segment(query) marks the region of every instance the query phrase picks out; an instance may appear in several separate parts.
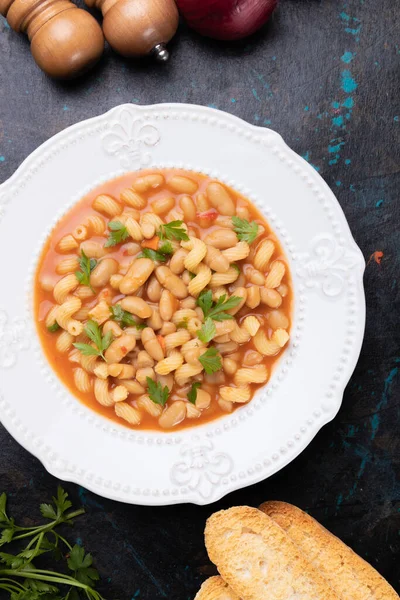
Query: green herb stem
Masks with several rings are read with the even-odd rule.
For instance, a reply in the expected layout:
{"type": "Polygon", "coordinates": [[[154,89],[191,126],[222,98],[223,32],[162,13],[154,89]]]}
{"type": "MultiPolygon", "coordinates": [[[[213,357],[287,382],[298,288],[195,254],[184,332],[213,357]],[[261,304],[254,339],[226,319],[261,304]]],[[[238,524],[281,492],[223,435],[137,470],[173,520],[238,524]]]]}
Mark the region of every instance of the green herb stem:
{"type": "Polygon", "coordinates": [[[68,521],[72,519],[85,513],[85,510],[82,508],[72,512],[65,516],[60,519],[56,519],[48,524],[37,527],[31,527],[27,528],[21,527],[16,527],[16,529],[26,531],[26,533],[13,537],[13,541],[26,538],[32,535],[37,534],[42,532],[46,532],[52,529],[56,526],[60,524],[68,521]]]}

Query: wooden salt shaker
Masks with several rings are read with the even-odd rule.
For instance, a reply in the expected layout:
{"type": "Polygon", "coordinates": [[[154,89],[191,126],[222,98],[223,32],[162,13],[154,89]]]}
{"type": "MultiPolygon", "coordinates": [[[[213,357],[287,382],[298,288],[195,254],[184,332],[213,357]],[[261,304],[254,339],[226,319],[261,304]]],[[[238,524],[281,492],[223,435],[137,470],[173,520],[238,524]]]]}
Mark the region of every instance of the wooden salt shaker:
{"type": "Polygon", "coordinates": [[[84,10],[78,8],[69,0],[0,0],[0,14],[6,17],[11,28],[18,32],[26,32],[31,42],[31,52],[37,64],[44,72],[53,77],[60,78],[71,78],[79,75],[97,62],[101,56],[104,48],[104,38],[100,27],[94,18],[84,10]]]}
{"type": "Polygon", "coordinates": [[[103,23],[103,31],[106,39],[114,50],[126,57],[136,57],[151,54],[158,60],[162,62],[168,61],[169,53],[165,46],[168,41],[173,37],[177,29],[179,17],[177,7],[174,0],[84,0],[88,7],[96,7],[101,10],[104,18],[103,23]]]}

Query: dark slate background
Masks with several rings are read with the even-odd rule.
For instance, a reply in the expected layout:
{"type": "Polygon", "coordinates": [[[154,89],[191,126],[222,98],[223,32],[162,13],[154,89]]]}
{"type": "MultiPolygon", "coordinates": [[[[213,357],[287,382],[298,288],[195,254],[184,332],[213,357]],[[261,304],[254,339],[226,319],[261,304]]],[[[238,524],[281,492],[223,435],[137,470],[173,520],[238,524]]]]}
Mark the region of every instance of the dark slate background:
{"type": "MultiPolygon", "coordinates": [[[[182,24],[171,46],[172,58],[168,66],[129,62],[107,50],[99,66],[82,80],[67,84],[48,80],[32,62],[27,40],[11,31],[0,16],[0,182],[9,177],[27,155],[48,138],[73,123],[101,113],[120,103],[190,102],[211,106],[233,113],[254,124],[270,127],[281,133],[290,146],[312,164],[334,190],[368,264],[365,275],[367,318],[365,339],[358,365],[345,393],[343,405],[336,419],[322,430],[298,459],[267,481],[232,494],[216,504],[203,508],[189,505],[161,508],[127,506],[103,499],[72,484],[65,484],[75,503],[84,505],[88,514],[77,522],[71,534],[93,552],[102,577],[101,591],[107,599],[191,600],[205,577],[213,572],[203,545],[204,520],[215,510],[237,504],[256,505],[267,499],[284,499],[306,509],[369,561],[400,591],[400,431],[398,314],[400,157],[399,152],[400,105],[400,33],[398,0],[282,0],[270,24],[260,33],[238,45],[216,43],[195,35],[182,24]]],[[[57,482],[0,427],[0,488],[10,494],[10,507],[22,520],[38,514],[37,505],[55,491],[57,482]]]]}

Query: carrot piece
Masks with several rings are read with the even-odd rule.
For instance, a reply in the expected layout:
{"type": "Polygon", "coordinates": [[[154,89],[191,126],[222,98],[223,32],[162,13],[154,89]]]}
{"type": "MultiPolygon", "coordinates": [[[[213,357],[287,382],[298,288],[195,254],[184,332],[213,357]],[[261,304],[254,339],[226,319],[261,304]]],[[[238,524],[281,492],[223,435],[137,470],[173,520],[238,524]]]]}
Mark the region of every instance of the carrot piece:
{"type": "Polygon", "coordinates": [[[164,337],[161,335],[160,334],[156,335],[156,337],[158,340],[165,354],[166,348],[166,346],[164,337]]]}
{"type": "Polygon", "coordinates": [[[159,238],[158,236],[154,236],[154,237],[148,240],[143,240],[142,244],[141,244],[143,248],[149,248],[155,250],[159,249],[158,248],[159,238]]]}

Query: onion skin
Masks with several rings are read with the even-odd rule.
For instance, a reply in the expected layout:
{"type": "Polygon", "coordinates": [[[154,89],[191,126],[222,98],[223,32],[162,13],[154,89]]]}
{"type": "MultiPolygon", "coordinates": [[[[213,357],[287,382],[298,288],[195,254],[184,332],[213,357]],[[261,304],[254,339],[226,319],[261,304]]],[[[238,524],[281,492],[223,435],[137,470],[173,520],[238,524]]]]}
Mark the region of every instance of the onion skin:
{"type": "Polygon", "coordinates": [[[237,40],[249,36],[260,28],[270,17],[277,4],[277,0],[176,0],[179,9],[189,26],[202,35],[219,40],[237,40]]]}

